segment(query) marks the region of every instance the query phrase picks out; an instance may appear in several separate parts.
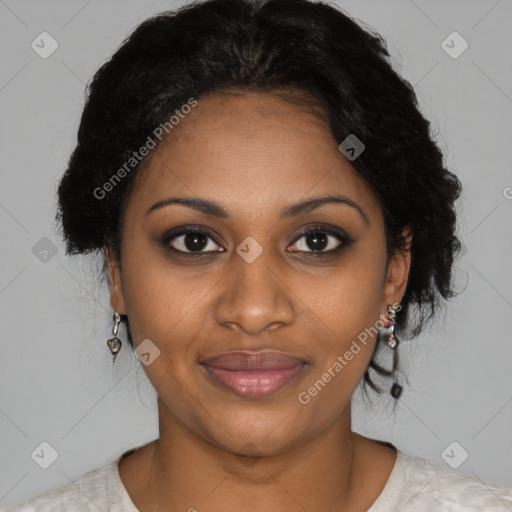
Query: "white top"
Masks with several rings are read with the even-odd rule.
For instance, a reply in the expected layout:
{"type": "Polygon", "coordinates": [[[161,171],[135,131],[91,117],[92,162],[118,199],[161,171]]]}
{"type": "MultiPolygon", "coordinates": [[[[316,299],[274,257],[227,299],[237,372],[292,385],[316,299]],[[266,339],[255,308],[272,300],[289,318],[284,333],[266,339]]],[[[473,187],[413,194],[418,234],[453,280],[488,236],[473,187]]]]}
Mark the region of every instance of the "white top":
{"type": "MultiPolygon", "coordinates": [[[[410,456],[397,449],[397,459],[383,491],[367,512],[416,512],[420,511],[431,512],[512,512],[512,490],[475,477],[463,474],[420,457],[410,456]]],[[[110,463],[86,472],[76,481],[40,494],[12,508],[7,512],[54,512],[81,511],[140,512],[133,503],[119,476],[118,463],[122,457],[133,450],[129,450],[110,463]]]]}

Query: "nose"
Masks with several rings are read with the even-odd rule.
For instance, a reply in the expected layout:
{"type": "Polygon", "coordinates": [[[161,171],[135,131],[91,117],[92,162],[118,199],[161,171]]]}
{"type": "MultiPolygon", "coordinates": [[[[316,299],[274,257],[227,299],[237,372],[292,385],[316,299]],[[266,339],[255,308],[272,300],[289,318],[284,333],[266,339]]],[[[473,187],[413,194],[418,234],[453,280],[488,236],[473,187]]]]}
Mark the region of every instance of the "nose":
{"type": "Polygon", "coordinates": [[[238,329],[248,334],[256,335],[267,330],[271,331],[283,326],[290,325],[293,321],[295,313],[293,305],[293,292],[285,280],[284,273],[279,271],[276,263],[272,264],[268,255],[265,250],[256,260],[250,263],[247,262],[237,254],[233,255],[232,267],[223,281],[216,305],[215,317],[219,324],[232,329],[238,329]]]}

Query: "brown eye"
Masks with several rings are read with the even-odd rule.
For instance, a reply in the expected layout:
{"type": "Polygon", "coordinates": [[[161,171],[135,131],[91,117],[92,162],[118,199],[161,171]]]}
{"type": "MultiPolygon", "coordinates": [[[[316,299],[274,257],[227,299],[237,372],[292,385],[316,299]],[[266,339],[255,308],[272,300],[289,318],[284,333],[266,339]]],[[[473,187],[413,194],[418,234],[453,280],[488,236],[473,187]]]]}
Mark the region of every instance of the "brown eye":
{"type": "Polygon", "coordinates": [[[296,250],[291,252],[301,252],[310,253],[315,255],[330,254],[336,253],[351,244],[352,240],[344,234],[328,230],[324,228],[313,228],[301,234],[299,238],[297,238],[292,247],[296,250]]]}
{"type": "Polygon", "coordinates": [[[170,245],[173,250],[184,253],[199,253],[197,254],[220,251],[224,250],[217,244],[213,240],[206,232],[195,229],[189,229],[187,230],[183,230],[171,236],[167,236],[162,243],[166,246],[170,245]]]}

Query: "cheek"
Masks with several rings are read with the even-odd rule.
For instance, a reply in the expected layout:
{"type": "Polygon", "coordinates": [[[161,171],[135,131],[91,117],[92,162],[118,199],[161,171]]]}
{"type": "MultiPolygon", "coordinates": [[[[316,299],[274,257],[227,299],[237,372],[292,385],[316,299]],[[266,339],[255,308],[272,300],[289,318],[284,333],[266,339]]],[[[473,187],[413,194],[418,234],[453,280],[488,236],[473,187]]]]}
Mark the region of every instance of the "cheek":
{"type": "Polygon", "coordinates": [[[307,303],[314,305],[314,310],[340,339],[346,340],[355,336],[362,330],[376,322],[379,318],[383,286],[384,269],[383,260],[379,257],[379,253],[360,247],[347,256],[341,265],[330,270],[327,275],[310,288],[314,290],[313,295],[308,298],[307,303]]]}
{"type": "MultiPolygon", "coordinates": [[[[384,267],[377,251],[358,250],[345,259],[345,263],[329,273],[329,278],[318,282],[313,296],[308,298],[308,303],[313,305],[312,310],[316,319],[317,345],[320,349],[317,354],[317,364],[311,382],[316,382],[320,379],[327,383],[325,389],[329,388],[328,392],[322,391],[322,395],[327,398],[342,402],[348,399],[364,374],[373,354],[379,326],[383,277],[384,267]]],[[[317,388],[321,388],[323,383],[319,383],[317,388]]],[[[328,400],[319,400],[328,404],[328,400]]]]}
{"type": "MultiPolygon", "coordinates": [[[[133,340],[136,347],[148,338],[155,345],[141,345],[141,348],[149,346],[158,356],[143,368],[148,378],[159,395],[166,396],[171,388],[173,397],[182,390],[184,383],[188,381],[190,369],[196,362],[194,343],[199,337],[202,325],[197,316],[203,306],[201,299],[204,295],[199,288],[192,286],[182,278],[178,278],[176,272],[171,272],[155,260],[144,268],[137,265],[126,264],[126,273],[125,302],[133,340]]],[[[174,407],[178,407],[182,400],[173,400],[174,407]]]]}
{"type": "Polygon", "coordinates": [[[160,345],[163,340],[172,336],[173,332],[194,308],[198,303],[197,295],[201,292],[187,280],[177,271],[171,271],[170,265],[162,255],[145,247],[132,243],[123,261],[123,293],[133,338],[136,345],[145,338],[151,339],[160,345]]]}

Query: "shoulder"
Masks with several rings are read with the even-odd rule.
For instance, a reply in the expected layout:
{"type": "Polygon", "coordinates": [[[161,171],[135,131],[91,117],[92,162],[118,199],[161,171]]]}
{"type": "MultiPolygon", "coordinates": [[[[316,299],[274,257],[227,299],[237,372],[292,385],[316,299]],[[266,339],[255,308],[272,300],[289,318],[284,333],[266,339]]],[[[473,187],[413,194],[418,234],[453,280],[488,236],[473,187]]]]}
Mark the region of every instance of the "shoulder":
{"type": "Polygon", "coordinates": [[[473,475],[468,475],[421,457],[412,456],[399,451],[397,460],[398,470],[402,471],[401,507],[406,505],[412,510],[440,510],[458,512],[468,512],[479,511],[494,512],[512,510],[512,490],[473,475]]]}
{"type": "Polygon", "coordinates": [[[10,509],[6,512],[65,512],[71,510],[77,510],[90,511],[107,510],[108,506],[112,504],[112,496],[109,496],[108,487],[108,482],[117,468],[117,464],[118,458],[116,460],[108,464],[93,469],[83,474],[76,480],[67,484],[47,491],[37,495],[10,509]]]}

